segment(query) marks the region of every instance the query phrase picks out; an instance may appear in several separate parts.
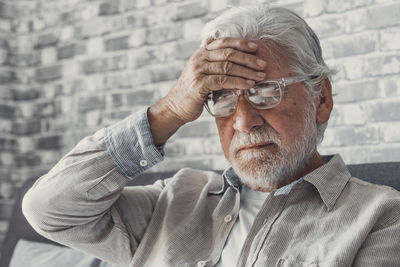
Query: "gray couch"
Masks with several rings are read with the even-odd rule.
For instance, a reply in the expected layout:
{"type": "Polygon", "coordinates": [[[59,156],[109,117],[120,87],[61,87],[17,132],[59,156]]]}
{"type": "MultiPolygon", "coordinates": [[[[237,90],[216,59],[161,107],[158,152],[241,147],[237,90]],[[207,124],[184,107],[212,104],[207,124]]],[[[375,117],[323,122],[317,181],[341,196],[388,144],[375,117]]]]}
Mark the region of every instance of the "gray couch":
{"type": "MultiPolygon", "coordinates": [[[[27,222],[21,212],[21,203],[24,193],[29,189],[36,179],[32,179],[27,181],[23,187],[19,191],[18,196],[10,222],[8,231],[6,235],[2,251],[0,263],[0,267],[8,267],[9,263],[18,240],[22,239],[52,244],[59,246],[62,246],[44,238],[36,233],[27,222]]],[[[372,183],[390,186],[400,191],[400,162],[393,162],[389,163],[381,163],[365,164],[349,165],[348,167],[353,176],[372,183]]],[[[136,178],[127,185],[130,186],[134,186],[150,184],[159,179],[162,179],[173,176],[174,172],[160,172],[158,173],[145,173],[136,178]]]]}

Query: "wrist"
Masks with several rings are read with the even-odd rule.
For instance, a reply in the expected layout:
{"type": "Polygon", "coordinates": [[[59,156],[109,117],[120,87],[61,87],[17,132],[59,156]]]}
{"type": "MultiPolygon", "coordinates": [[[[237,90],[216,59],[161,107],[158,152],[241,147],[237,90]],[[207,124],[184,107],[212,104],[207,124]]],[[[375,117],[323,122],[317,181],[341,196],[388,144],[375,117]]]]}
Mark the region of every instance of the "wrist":
{"type": "Polygon", "coordinates": [[[147,112],[148,120],[150,125],[150,129],[153,136],[153,141],[156,146],[160,146],[164,145],[167,140],[183,125],[186,123],[176,115],[170,108],[168,103],[166,103],[165,99],[161,99],[161,100],[150,107],[147,112]]]}

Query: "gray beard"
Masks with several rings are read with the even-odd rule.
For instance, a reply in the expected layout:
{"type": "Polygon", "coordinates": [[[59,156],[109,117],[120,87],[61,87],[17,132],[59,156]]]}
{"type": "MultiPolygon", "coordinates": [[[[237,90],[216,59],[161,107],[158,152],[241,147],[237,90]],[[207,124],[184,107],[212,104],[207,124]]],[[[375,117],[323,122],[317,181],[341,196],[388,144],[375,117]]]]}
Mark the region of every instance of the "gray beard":
{"type": "Polygon", "coordinates": [[[236,133],[231,142],[230,151],[230,160],[233,168],[244,184],[253,189],[263,189],[269,191],[290,183],[296,179],[296,175],[303,169],[308,160],[312,157],[316,150],[317,132],[314,109],[315,108],[311,107],[306,111],[303,131],[298,136],[294,143],[289,147],[282,147],[279,134],[266,124],[258,128],[253,130],[248,134],[236,133]],[[264,142],[272,142],[273,144],[264,149],[247,151],[245,150],[237,152],[238,148],[244,145],[256,144],[264,142]]]}

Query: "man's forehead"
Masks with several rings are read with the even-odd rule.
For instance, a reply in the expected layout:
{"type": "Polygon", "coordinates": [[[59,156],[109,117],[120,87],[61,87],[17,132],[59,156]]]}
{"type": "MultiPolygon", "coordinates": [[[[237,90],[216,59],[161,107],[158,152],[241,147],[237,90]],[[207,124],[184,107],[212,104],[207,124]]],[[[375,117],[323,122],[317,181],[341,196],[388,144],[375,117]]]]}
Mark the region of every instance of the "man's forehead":
{"type": "Polygon", "coordinates": [[[272,73],[277,71],[289,73],[289,65],[287,60],[287,56],[285,54],[285,49],[280,47],[277,45],[271,42],[261,41],[262,40],[257,40],[253,42],[256,42],[259,46],[259,48],[255,54],[258,58],[259,57],[267,62],[266,72],[268,73],[272,73]]]}

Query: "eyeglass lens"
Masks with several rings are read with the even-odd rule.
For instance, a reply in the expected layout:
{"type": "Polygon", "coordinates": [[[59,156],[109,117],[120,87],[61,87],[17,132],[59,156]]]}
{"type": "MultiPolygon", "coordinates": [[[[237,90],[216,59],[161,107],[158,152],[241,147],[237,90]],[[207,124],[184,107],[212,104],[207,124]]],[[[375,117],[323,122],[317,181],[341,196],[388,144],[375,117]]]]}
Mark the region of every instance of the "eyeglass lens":
{"type": "MultiPolygon", "coordinates": [[[[279,104],[281,100],[281,89],[278,82],[265,82],[258,84],[252,88],[245,91],[244,95],[247,100],[254,107],[260,109],[266,109],[271,108],[279,104]]],[[[206,100],[206,107],[210,113],[214,116],[219,117],[228,116],[234,113],[237,107],[238,95],[232,90],[220,90],[218,91],[214,91],[209,94],[206,100]]]]}

